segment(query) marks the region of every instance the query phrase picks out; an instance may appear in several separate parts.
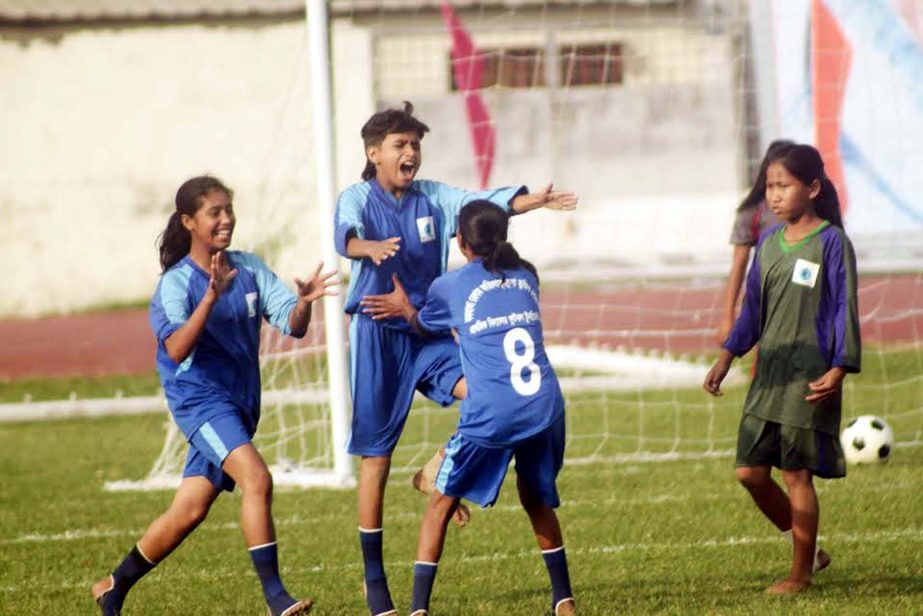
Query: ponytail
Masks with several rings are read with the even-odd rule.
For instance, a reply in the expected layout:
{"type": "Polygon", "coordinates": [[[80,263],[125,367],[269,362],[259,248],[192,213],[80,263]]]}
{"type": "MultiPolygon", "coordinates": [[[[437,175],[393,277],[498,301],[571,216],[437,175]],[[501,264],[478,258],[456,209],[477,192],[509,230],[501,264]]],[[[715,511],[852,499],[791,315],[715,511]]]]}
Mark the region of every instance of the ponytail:
{"type": "Polygon", "coordinates": [[[832,225],[842,228],[843,226],[839,200],[837,192],[835,187],[831,180],[825,175],[820,181],[820,191],[818,195],[815,199],[815,211],[819,217],[828,221],[832,225]]]}
{"type": "Polygon", "coordinates": [[[158,237],[156,242],[160,256],[160,264],[164,273],[189,253],[191,246],[191,235],[182,222],[182,215],[193,217],[202,203],[202,199],[211,191],[221,191],[233,199],[233,192],[218,179],[211,176],[206,175],[192,178],[184,182],[177,191],[175,198],[175,210],[171,215],[164,230],[158,237]]]}
{"type": "Polygon", "coordinates": [[[507,241],[508,223],[508,215],[497,206],[487,200],[476,200],[464,206],[459,215],[459,231],[464,245],[474,254],[482,258],[484,268],[493,273],[498,274],[505,280],[504,270],[525,268],[538,278],[536,270],[532,264],[522,259],[512,244],[507,241]]]}
{"type": "Polygon", "coordinates": [[[189,252],[191,244],[191,235],[182,223],[180,211],[174,211],[169,218],[166,228],[160,235],[157,242],[160,255],[160,265],[164,273],[183,258],[189,252]]]}

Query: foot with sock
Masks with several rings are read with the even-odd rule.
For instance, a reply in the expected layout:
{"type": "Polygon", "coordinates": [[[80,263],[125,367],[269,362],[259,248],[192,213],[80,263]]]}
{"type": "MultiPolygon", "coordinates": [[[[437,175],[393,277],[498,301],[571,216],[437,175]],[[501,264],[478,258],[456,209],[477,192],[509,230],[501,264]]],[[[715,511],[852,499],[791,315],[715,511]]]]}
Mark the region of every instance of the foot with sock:
{"type": "Polygon", "coordinates": [[[113,572],[111,575],[97,581],[91,588],[91,593],[94,600],[99,606],[104,616],[118,616],[121,612],[122,607],[128,592],[134,584],[154,568],[155,563],[150,562],[136,545],[113,572]]]}
{"type": "MultiPolygon", "coordinates": [[[[415,474],[412,479],[412,484],[416,490],[426,495],[430,495],[434,492],[436,477],[444,459],[444,451],[441,447],[432,458],[419,470],[415,474]]],[[[469,507],[460,501],[452,518],[453,522],[459,527],[463,527],[467,525],[471,518],[471,512],[469,507]]]]}
{"type": "Polygon", "coordinates": [[[267,603],[270,616],[295,616],[301,614],[307,614],[313,606],[313,599],[297,600],[284,592],[280,595],[275,597],[267,603]]]}
{"type": "Polygon", "coordinates": [[[252,563],[261,583],[270,616],[293,616],[307,613],[313,605],[313,599],[298,600],[292,597],[286,590],[281,580],[278,562],[278,548],[276,542],[272,542],[248,548],[252,563]]]}

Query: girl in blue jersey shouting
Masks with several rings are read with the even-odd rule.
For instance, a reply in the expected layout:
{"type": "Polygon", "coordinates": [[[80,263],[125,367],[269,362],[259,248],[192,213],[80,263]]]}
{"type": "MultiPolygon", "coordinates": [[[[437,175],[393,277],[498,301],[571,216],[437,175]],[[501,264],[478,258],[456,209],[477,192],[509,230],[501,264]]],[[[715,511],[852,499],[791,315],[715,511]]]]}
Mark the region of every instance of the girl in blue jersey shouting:
{"type": "Polygon", "coordinates": [[[186,180],[176,193],[176,209],[160,239],[160,258],[163,274],[150,305],[150,323],[158,341],[157,367],[172,416],[190,443],[182,480],[170,507],[148,527],[144,535],[113,573],[93,585],[92,594],[106,616],[119,614],[128,591],[144,575],[165,558],[202,522],[221,490],[231,491],[236,483],[242,488],[241,525],[271,616],[291,616],[309,611],[313,601],[295,599],[286,591],[279,576],[276,540],[271,513],[272,477],[262,457],[251,442],[259,420],[261,387],[258,355],[261,325],[264,318],[284,333],[299,338],[305,335],[311,316],[311,303],[324,295],[335,295],[334,272],[321,274],[321,263],[308,281],[295,280],[297,293],[288,290],[255,254],[229,250],[236,221],[231,191],[216,178],[205,176],[186,180]]]}
{"type": "MultiPolygon", "coordinates": [[[[438,182],[415,179],[422,163],[421,141],[430,128],[412,115],[413,106],[406,102],[403,109],[390,109],[374,114],[361,129],[367,159],[361,182],[350,186],[339,195],[335,217],[335,244],[338,252],[351,260],[351,276],[345,311],[352,316],[349,327],[353,413],[348,452],[360,457],[358,496],[359,537],[364,561],[366,600],[372,616],[394,613],[382,557],[384,492],[390,469],[391,456],[405,424],[415,389],[445,407],[466,395],[457,346],[448,331],[422,340],[401,318],[373,320],[361,310],[362,297],[390,292],[394,273],[403,280],[412,305],[420,306],[431,283],[445,271],[451,238],[455,235],[459,211],[464,205],[478,199],[489,200],[504,210],[520,213],[541,207],[559,210],[575,209],[578,198],[572,193],[553,191],[550,184],[540,193],[528,194],[524,185],[470,193],[438,182]]],[[[399,317],[396,313],[378,316],[399,317]]]]}
{"type": "Polygon", "coordinates": [[[736,475],[765,516],[793,541],[793,560],[788,578],[767,588],[770,594],[793,594],[810,587],[813,573],[829,565],[830,556],[817,547],[819,508],[813,477],[834,478],[845,476],[845,464],[839,437],[842,401],[841,387],[846,374],[859,372],[861,350],[857,296],[857,277],[854,250],[842,227],[839,203],[835,188],[826,175],[820,154],[811,146],[786,143],[769,152],[765,179],[767,203],[782,222],[761,234],[749,273],[742,311],[725,342],[720,356],[706,377],[703,388],[713,395],[721,395],[720,386],[734,358],[744,355],[758,342],[760,346],[754,377],[746,399],[738,434],[736,475]],[[772,466],[780,469],[788,494],[771,477],[772,466]]]}
{"type": "Polygon", "coordinates": [[[429,288],[419,312],[395,274],[394,293],[366,298],[364,303],[376,318],[398,311],[420,336],[440,335],[453,329],[458,335],[462,368],[467,382],[467,396],[461,403],[457,431],[445,447],[445,458],[436,476],[436,489],[429,502],[420,531],[414,575],[412,615],[427,615],[430,595],[444,543],[447,524],[462,497],[488,507],[496,501],[509,464],[514,457],[520,501],[529,516],[552,582],[552,610],[554,614],[576,614],[560,526],[554,509],[560,504],[555,480],[562,465],[565,442],[564,400],[554,371],[546,356],[540,315],[538,278],[534,267],[522,259],[507,240],[508,214],[488,201],[477,200],[461,208],[456,238],[468,265],[438,277],[429,288]]]}

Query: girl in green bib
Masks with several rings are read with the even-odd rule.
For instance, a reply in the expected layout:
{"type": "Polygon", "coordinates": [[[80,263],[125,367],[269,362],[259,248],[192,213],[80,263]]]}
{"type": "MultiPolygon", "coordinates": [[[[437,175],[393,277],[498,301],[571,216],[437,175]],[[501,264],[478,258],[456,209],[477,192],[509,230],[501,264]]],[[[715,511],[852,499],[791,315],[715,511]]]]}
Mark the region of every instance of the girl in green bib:
{"type": "Polygon", "coordinates": [[[745,298],[741,313],[724,343],[719,358],[706,377],[703,388],[711,394],[721,396],[720,385],[735,358],[746,354],[757,342],[760,346],[760,356],[745,404],[738,436],[736,475],[765,516],[793,541],[793,561],[788,577],[766,589],[771,594],[792,594],[810,587],[813,572],[828,566],[831,557],[816,546],[819,508],[812,477],[836,478],[845,476],[845,464],[839,440],[842,384],[846,374],[860,371],[860,342],[855,254],[843,229],[837,193],[826,174],[820,154],[812,146],[792,144],[773,150],[766,174],[766,201],[782,222],[761,234],[747,278],[745,298]],[[771,477],[772,466],[780,469],[787,493],[771,477]]]}

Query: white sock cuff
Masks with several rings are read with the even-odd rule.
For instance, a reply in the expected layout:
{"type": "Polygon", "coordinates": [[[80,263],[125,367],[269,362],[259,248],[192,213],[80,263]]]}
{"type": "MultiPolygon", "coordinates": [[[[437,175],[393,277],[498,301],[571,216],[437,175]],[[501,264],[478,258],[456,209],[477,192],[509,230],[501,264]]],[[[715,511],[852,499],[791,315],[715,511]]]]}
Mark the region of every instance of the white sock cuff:
{"type": "Polygon", "coordinates": [[[563,544],[562,546],[555,548],[547,550],[542,550],[541,552],[543,555],[548,554],[556,553],[557,552],[562,551],[566,548],[563,544]]]}
{"type": "Polygon", "coordinates": [[[358,529],[360,533],[371,534],[378,533],[382,533],[384,528],[368,529],[364,528],[360,526],[359,525],[358,529]]]}
{"type": "Polygon", "coordinates": [[[156,566],[157,563],[155,562],[146,555],[142,549],[139,542],[135,546],[138,552],[146,562],[152,566],[156,566]]]}
{"type": "Polygon", "coordinates": [[[435,568],[438,566],[438,563],[426,561],[416,561],[415,560],[414,565],[420,565],[429,566],[435,568]]]}
{"type": "Polygon", "coordinates": [[[265,548],[276,545],[276,541],[272,541],[274,542],[271,542],[254,546],[248,547],[248,551],[253,551],[265,548]]]}

